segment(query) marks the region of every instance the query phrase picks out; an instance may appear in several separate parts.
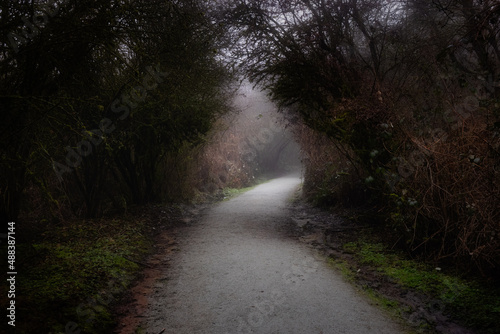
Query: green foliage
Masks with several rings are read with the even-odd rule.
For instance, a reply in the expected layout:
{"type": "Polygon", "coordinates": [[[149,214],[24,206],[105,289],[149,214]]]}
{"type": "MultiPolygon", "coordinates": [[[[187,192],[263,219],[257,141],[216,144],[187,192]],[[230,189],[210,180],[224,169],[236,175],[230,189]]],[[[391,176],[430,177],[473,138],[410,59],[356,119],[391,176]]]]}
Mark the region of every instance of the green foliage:
{"type": "Polygon", "coordinates": [[[378,221],[388,222],[402,235],[400,245],[411,252],[436,261],[454,261],[469,270],[478,270],[486,276],[499,277],[500,233],[498,222],[499,192],[498,110],[500,55],[498,51],[500,11],[488,1],[451,1],[445,6],[439,1],[408,0],[397,6],[390,2],[378,1],[294,1],[250,0],[236,5],[228,4],[226,18],[234,27],[241,46],[235,53],[244,56],[241,66],[250,79],[266,88],[286,113],[329,139],[317,149],[313,134],[299,136],[303,151],[308,156],[304,189],[307,196],[320,205],[330,206],[347,198],[358,198],[357,206],[370,205],[379,216],[378,221]],[[346,171],[353,176],[345,182],[334,179],[335,172],[329,169],[332,164],[337,171],[346,171]],[[286,24],[275,18],[280,17],[286,24]]]}
{"type": "Polygon", "coordinates": [[[61,331],[68,321],[75,321],[85,333],[102,333],[113,323],[111,308],[124,290],[132,281],[140,267],[136,262],[141,260],[150,249],[150,243],[144,231],[145,225],[141,220],[104,219],[100,220],[75,221],[46,231],[41,241],[32,245],[19,244],[19,254],[28,255],[20,264],[18,279],[19,313],[30,315],[30,321],[20,322],[16,327],[19,333],[28,333],[36,329],[40,331],[61,331]]]}
{"type": "Polygon", "coordinates": [[[223,200],[226,201],[238,196],[239,195],[251,190],[258,186],[258,185],[266,182],[268,181],[262,178],[258,178],[260,179],[256,179],[253,185],[248,187],[238,188],[226,188],[222,190],[222,192],[223,200]]]}
{"type": "Polygon", "coordinates": [[[231,79],[230,70],[218,55],[226,32],[206,15],[206,4],[191,0],[173,1],[141,1],[113,3],[68,1],[40,28],[40,32],[26,39],[14,51],[9,35],[14,30],[19,33],[38,8],[38,3],[24,3],[2,7],[0,38],[0,65],[3,75],[0,84],[1,132],[2,147],[0,151],[0,215],[4,221],[14,220],[25,203],[21,195],[27,187],[39,187],[47,199],[65,197],[58,203],[78,216],[98,217],[108,210],[117,194],[123,195],[127,203],[138,204],[161,200],[163,195],[157,185],[162,173],[168,173],[163,160],[189,145],[191,149],[200,143],[219,115],[228,111],[229,95],[227,87],[231,79]]]}
{"type": "Polygon", "coordinates": [[[442,304],[446,312],[463,321],[463,325],[489,332],[494,333],[500,318],[500,289],[490,283],[481,282],[474,280],[463,278],[456,274],[444,273],[441,269],[426,265],[418,261],[406,259],[402,254],[387,250],[387,246],[380,243],[374,243],[361,238],[360,241],[343,244],[344,251],[354,254],[360,265],[367,265],[393,280],[404,287],[416,290],[429,296],[434,300],[442,304]]]}
{"type": "Polygon", "coordinates": [[[330,258],[328,260],[328,264],[334,268],[339,269],[344,277],[348,280],[350,281],[354,281],[356,276],[355,275],[355,274],[352,270],[347,262],[343,260],[330,258]]]}
{"type": "Polygon", "coordinates": [[[240,188],[226,188],[222,190],[222,195],[224,200],[226,201],[231,199],[232,198],[236,197],[241,194],[254,188],[255,188],[256,184],[255,186],[240,188]]]}

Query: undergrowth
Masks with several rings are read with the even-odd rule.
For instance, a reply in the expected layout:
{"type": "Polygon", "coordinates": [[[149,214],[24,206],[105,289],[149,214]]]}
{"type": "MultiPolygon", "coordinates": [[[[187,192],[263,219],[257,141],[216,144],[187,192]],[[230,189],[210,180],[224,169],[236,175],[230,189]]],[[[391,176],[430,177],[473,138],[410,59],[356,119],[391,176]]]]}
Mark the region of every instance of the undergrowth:
{"type": "Polygon", "coordinates": [[[111,309],[125,289],[132,281],[140,268],[140,260],[149,251],[150,243],[146,234],[144,221],[127,218],[114,218],[116,219],[83,220],[68,222],[64,225],[50,228],[35,240],[18,244],[18,276],[16,298],[19,316],[16,325],[16,333],[31,333],[35,332],[52,333],[76,333],[80,331],[86,333],[105,333],[113,324],[111,309]]]}
{"type": "Polygon", "coordinates": [[[222,192],[223,200],[226,201],[239,195],[250,190],[254,189],[257,185],[252,186],[243,188],[226,188],[222,190],[222,192]]]}
{"type": "MultiPolygon", "coordinates": [[[[123,295],[142,269],[143,259],[150,253],[153,241],[149,231],[151,227],[157,228],[156,221],[147,216],[129,215],[90,220],[77,219],[57,225],[49,225],[47,220],[41,233],[32,233],[35,229],[31,226],[25,226],[23,230],[16,231],[19,235],[30,236],[17,243],[17,280],[16,303],[18,318],[16,325],[16,333],[24,334],[38,332],[55,334],[64,333],[108,333],[115,325],[112,311],[123,295]]],[[[240,189],[224,188],[218,200],[226,200],[254,188],[255,186],[240,189]]],[[[0,301],[4,302],[7,295],[6,287],[2,285],[0,301]]],[[[0,256],[7,257],[7,247],[1,247],[0,256]]],[[[266,178],[255,179],[256,184],[267,182],[266,178]]]]}
{"type": "MultiPolygon", "coordinates": [[[[439,311],[455,319],[460,319],[462,325],[476,330],[480,333],[500,333],[500,287],[469,277],[463,277],[459,274],[443,268],[437,268],[424,263],[406,258],[402,253],[394,252],[381,243],[375,242],[366,237],[361,237],[356,241],[343,244],[343,251],[352,255],[357,267],[362,269],[356,269],[341,261],[335,263],[349,280],[356,280],[356,270],[374,270],[379,274],[389,280],[395,282],[404,289],[410,289],[429,297],[433,305],[428,305],[430,311],[439,311]]],[[[395,301],[382,295],[378,295],[378,302],[399,313],[407,311],[395,307],[395,301]]],[[[371,291],[372,297],[378,294],[375,291],[371,291]]]]}

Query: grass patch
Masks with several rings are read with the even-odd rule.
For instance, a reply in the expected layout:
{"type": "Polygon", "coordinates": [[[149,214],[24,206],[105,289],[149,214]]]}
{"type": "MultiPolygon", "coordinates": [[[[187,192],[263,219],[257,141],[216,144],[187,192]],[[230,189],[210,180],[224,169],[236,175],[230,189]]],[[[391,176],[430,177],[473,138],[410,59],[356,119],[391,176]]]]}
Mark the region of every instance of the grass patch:
{"type": "Polygon", "coordinates": [[[380,306],[387,311],[392,314],[396,316],[401,316],[401,312],[402,310],[400,308],[399,303],[384,296],[383,296],[374,290],[370,288],[369,288],[364,291],[366,291],[369,298],[376,304],[380,306]]]}
{"type": "Polygon", "coordinates": [[[263,177],[259,177],[254,180],[255,184],[252,185],[247,187],[239,188],[224,188],[221,193],[222,201],[226,201],[238,196],[246,192],[254,189],[258,186],[265,183],[270,182],[272,179],[267,178],[263,177]]]}
{"type": "Polygon", "coordinates": [[[126,287],[131,283],[140,267],[136,262],[143,258],[150,248],[150,242],[145,232],[145,222],[138,220],[120,218],[116,219],[68,222],[63,226],[52,227],[34,241],[19,244],[17,249],[18,259],[18,273],[16,285],[16,302],[19,319],[31,319],[16,323],[16,333],[50,332],[55,333],[65,332],[66,326],[77,326],[83,333],[106,333],[113,324],[112,316],[110,310],[126,287]]]}
{"type": "Polygon", "coordinates": [[[437,268],[412,260],[407,259],[402,255],[389,250],[383,244],[370,242],[365,237],[356,242],[350,242],[343,245],[344,252],[354,254],[355,261],[361,266],[367,266],[401,285],[402,287],[415,290],[430,297],[441,305],[441,309],[456,319],[460,319],[463,325],[478,330],[483,333],[499,333],[500,323],[500,288],[477,280],[468,279],[452,273],[445,273],[437,268]]]}
{"type": "Polygon", "coordinates": [[[252,186],[241,188],[226,188],[222,190],[223,200],[223,201],[227,201],[244,193],[253,189],[257,187],[258,184],[252,186]]]}
{"type": "Polygon", "coordinates": [[[301,182],[300,184],[294,192],[287,200],[288,203],[293,204],[299,203],[302,200],[303,196],[303,183],[301,182]]]}
{"type": "MultiPolygon", "coordinates": [[[[363,287],[363,290],[366,296],[370,299],[372,303],[377,305],[383,308],[387,313],[393,317],[398,320],[402,318],[402,314],[405,310],[401,308],[398,302],[384,296],[373,289],[368,287],[363,287]]],[[[332,267],[341,272],[344,279],[351,283],[356,282],[357,276],[356,268],[355,270],[349,262],[340,258],[328,258],[328,264],[332,267]]],[[[352,247],[352,245],[347,245],[347,247],[352,247]]]]}
{"type": "Polygon", "coordinates": [[[342,273],[343,277],[347,279],[350,282],[354,281],[356,277],[355,273],[354,272],[350,266],[348,262],[340,259],[336,259],[330,258],[328,260],[328,264],[332,267],[337,269],[342,273]]]}

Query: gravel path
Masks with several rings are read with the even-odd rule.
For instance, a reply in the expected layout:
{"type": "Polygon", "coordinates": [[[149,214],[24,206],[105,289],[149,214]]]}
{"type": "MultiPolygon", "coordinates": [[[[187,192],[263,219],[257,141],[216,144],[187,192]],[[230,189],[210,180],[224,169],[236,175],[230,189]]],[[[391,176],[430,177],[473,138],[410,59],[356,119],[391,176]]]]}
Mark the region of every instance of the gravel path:
{"type": "Polygon", "coordinates": [[[325,333],[403,333],[401,328],[361,296],[333,270],[310,248],[286,236],[285,232],[290,220],[287,209],[287,201],[300,183],[300,179],[295,177],[283,177],[261,185],[252,190],[212,208],[201,221],[185,229],[185,234],[179,239],[179,251],[172,256],[170,267],[156,283],[153,295],[149,296],[149,304],[144,323],[149,334],[211,333],[216,334],[253,333],[325,333]]]}

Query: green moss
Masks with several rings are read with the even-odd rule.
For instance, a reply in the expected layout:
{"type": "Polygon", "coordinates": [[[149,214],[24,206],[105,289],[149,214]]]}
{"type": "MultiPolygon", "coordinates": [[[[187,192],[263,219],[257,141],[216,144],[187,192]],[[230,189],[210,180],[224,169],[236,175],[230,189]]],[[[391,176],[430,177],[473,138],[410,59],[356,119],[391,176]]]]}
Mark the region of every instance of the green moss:
{"type": "Polygon", "coordinates": [[[342,273],[343,277],[347,279],[348,281],[352,281],[355,279],[355,275],[353,271],[350,267],[349,263],[343,260],[329,258],[328,260],[328,264],[332,267],[338,269],[342,273]]]}
{"type": "Polygon", "coordinates": [[[390,299],[384,296],[383,296],[372,289],[370,288],[365,289],[365,290],[368,296],[372,301],[374,303],[380,306],[391,314],[396,316],[400,316],[402,311],[398,302],[390,299]]]}
{"type": "Polygon", "coordinates": [[[343,246],[344,251],[345,251],[349,253],[354,254],[358,249],[358,244],[354,242],[348,242],[350,243],[345,243],[343,246]]]}
{"type": "MultiPolygon", "coordinates": [[[[479,329],[487,333],[497,333],[500,326],[500,288],[489,285],[448,273],[444,273],[431,266],[415,261],[407,259],[401,254],[390,251],[382,243],[372,243],[365,237],[356,242],[350,242],[343,245],[344,252],[355,254],[355,258],[359,265],[367,265],[406,288],[413,289],[425,294],[443,305],[446,312],[463,321],[464,325],[479,329]]],[[[379,303],[391,306],[392,304],[377,298],[379,303]]]]}
{"type": "Polygon", "coordinates": [[[30,324],[20,324],[17,333],[31,333],[34,325],[38,331],[59,333],[64,331],[64,326],[70,321],[76,322],[84,333],[105,333],[113,321],[111,307],[118,297],[131,282],[135,274],[140,268],[136,261],[140,260],[150,249],[150,242],[144,233],[145,225],[142,221],[115,219],[113,220],[85,221],[77,221],[47,231],[41,240],[32,245],[19,245],[20,249],[32,254],[19,270],[18,283],[20,312],[36,316],[29,318],[35,320],[30,324]]]}
{"type": "Polygon", "coordinates": [[[259,185],[266,183],[270,181],[270,179],[257,179],[254,185],[248,187],[240,188],[226,188],[222,190],[223,200],[226,201],[231,199],[255,188],[259,185]]]}
{"type": "Polygon", "coordinates": [[[250,190],[254,189],[257,186],[250,186],[252,187],[238,188],[224,188],[222,192],[224,197],[223,200],[226,201],[239,195],[250,190]]]}

